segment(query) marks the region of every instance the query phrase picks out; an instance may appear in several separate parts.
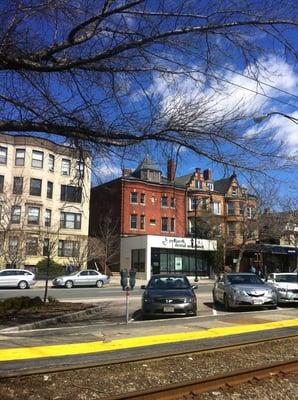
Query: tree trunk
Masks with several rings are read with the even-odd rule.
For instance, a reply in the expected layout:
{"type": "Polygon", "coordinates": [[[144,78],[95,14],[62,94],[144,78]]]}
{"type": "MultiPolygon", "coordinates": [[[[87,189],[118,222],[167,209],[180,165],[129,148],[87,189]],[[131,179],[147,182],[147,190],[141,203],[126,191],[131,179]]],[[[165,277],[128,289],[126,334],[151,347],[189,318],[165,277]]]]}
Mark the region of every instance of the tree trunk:
{"type": "Polygon", "coordinates": [[[239,253],[236,265],[236,271],[234,272],[239,272],[240,270],[240,266],[242,259],[244,251],[244,247],[241,247],[239,253]]]}
{"type": "Polygon", "coordinates": [[[49,274],[50,258],[48,254],[47,258],[47,262],[46,275],[45,287],[44,296],[43,302],[45,303],[47,301],[48,287],[48,280],[49,274]]]}

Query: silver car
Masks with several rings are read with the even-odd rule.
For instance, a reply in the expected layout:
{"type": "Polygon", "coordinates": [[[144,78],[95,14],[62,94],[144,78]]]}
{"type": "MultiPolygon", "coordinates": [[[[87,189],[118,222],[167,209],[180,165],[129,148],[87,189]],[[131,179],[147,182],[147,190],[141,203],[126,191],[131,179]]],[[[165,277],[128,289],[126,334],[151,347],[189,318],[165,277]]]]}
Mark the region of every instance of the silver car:
{"type": "Polygon", "coordinates": [[[277,304],[277,294],[275,288],[272,287],[263,282],[258,276],[252,273],[226,273],[217,279],[213,288],[213,298],[214,304],[223,304],[226,310],[230,310],[245,307],[265,307],[276,308],[277,304]]]}
{"type": "Polygon", "coordinates": [[[96,270],[87,269],[64,276],[60,276],[52,280],[52,285],[55,287],[65,287],[70,289],[74,286],[95,286],[99,288],[105,284],[109,283],[109,277],[106,275],[101,273],[96,270]]]}
{"type": "Polygon", "coordinates": [[[298,303],[298,272],[292,273],[272,273],[268,275],[267,279],[267,283],[272,286],[277,290],[277,301],[279,304],[292,303],[298,303]]]}
{"type": "Polygon", "coordinates": [[[0,286],[1,288],[6,287],[25,289],[30,288],[30,287],[35,285],[36,281],[35,274],[30,271],[22,269],[5,269],[0,271],[0,286]]]}

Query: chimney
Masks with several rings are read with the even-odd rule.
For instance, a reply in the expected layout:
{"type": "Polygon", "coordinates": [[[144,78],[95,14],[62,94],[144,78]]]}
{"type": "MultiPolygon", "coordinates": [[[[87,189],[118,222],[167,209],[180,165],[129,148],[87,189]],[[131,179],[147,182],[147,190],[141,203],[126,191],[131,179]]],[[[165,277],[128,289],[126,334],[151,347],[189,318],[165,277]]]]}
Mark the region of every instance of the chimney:
{"type": "Polygon", "coordinates": [[[175,179],[176,170],[176,166],[173,160],[171,159],[169,159],[167,165],[167,179],[170,181],[174,181],[175,179]]]}
{"type": "Polygon", "coordinates": [[[204,178],[205,181],[210,180],[212,180],[211,169],[208,169],[204,170],[203,174],[204,178]]]}
{"type": "Polygon", "coordinates": [[[132,171],[132,170],[127,168],[123,168],[122,171],[122,176],[125,177],[123,176],[127,176],[131,175],[132,171]]]}

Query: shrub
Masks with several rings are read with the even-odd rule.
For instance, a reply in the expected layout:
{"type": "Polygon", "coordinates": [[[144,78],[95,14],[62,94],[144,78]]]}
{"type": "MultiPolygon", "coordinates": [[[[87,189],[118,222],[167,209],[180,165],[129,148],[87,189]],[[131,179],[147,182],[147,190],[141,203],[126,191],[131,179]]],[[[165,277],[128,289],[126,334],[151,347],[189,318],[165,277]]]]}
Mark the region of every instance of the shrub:
{"type": "MultiPolygon", "coordinates": [[[[48,275],[48,278],[51,279],[59,275],[64,275],[65,273],[65,268],[63,265],[59,264],[52,260],[50,260],[48,275]]],[[[37,263],[35,267],[36,267],[36,274],[38,279],[45,279],[47,275],[47,264],[48,260],[45,258],[37,263]]]]}
{"type": "Polygon", "coordinates": [[[43,304],[43,303],[40,297],[37,297],[31,298],[27,296],[23,296],[19,297],[16,297],[8,298],[0,302],[0,311],[4,312],[5,311],[19,311],[19,310],[28,308],[33,307],[37,307],[43,304]]]}

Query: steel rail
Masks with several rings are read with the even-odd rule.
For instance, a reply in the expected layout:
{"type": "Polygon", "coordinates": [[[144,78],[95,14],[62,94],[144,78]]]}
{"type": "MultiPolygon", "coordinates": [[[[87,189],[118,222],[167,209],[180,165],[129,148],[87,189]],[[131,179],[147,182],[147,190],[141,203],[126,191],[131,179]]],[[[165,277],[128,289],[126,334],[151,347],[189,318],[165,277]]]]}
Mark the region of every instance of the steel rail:
{"type": "Polygon", "coordinates": [[[148,361],[158,360],[172,357],[199,353],[201,354],[215,352],[222,350],[224,351],[233,350],[239,348],[251,346],[278,340],[284,340],[298,337],[298,333],[290,333],[292,334],[285,335],[285,334],[268,338],[262,338],[258,339],[254,338],[245,340],[240,343],[230,343],[228,344],[211,346],[200,349],[192,348],[191,349],[164,351],[159,346],[159,355],[154,354],[154,353],[137,356],[129,356],[125,355],[114,360],[104,361],[98,361],[83,363],[79,363],[75,362],[71,364],[66,364],[57,366],[53,365],[47,366],[46,368],[42,367],[38,367],[22,369],[8,370],[0,370],[0,381],[3,379],[42,374],[47,373],[52,373],[84,369],[120,364],[130,363],[147,360],[148,361]]]}
{"type": "Polygon", "coordinates": [[[185,398],[191,399],[196,397],[198,394],[215,390],[225,389],[245,383],[257,381],[271,378],[275,375],[292,373],[298,371],[298,359],[294,359],[294,360],[281,363],[276,363],[265,366],[252,369],[241,370],[227,375],[219,375],[194,381],[185,382],[181,384],[175,384],[149,390],[137,392],[127,393],[126,394],[103,398],[103,400],[177,400],[185,398]]]}

